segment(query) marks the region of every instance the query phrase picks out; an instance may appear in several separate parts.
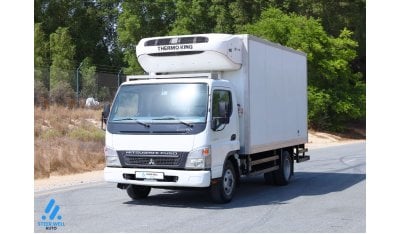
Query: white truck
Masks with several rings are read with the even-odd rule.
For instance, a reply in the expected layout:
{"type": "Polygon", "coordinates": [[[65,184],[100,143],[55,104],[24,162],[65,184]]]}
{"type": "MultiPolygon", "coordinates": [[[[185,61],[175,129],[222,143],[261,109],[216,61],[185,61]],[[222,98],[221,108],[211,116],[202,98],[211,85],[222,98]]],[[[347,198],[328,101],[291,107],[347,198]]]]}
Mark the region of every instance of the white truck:
{"type": "Polygon", "coordinates": [[[141,40],[136,47],[138,61],[147,74],[127,76],[127,80],[119,87],[112,105],[106,105],[102,114],[106,129],[105,152],[106,166],[104,170],[105,181],[117,183],[118,188],[127,190],[128,195],[133,199],[142,199],[148,196],[152,187],[175,189],[184,188],[208,188],[214,201],[224,203],[231,200],[241,177],[271,173],[274,183],[278,185],[287,185],[293,175],[294,161],[301,162],[311,159],[306,153],[305,144],[308,140],[307,117],[307,71],[306,54],[250,35],[200,34],[192,35],[146,38],[141,40]]]}

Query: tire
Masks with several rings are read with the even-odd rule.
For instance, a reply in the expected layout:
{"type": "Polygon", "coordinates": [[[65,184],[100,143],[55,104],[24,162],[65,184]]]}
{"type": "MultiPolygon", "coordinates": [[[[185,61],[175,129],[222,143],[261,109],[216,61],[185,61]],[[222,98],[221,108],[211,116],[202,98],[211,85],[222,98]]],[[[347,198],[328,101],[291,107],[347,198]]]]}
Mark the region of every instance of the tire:
{"type": "Polygon", "coordinates": [[[146,186],[134,185],[129,185],[127,188],[127,192],[129,196],[130,197],[135,200],[139,200],[148,197],[149,193],[150,193],[151,187],[146,186]]]}
{"type": "Polygon", "coordinates": [[[273,172],[273,180],[275,185],[282,186],[289,184],[292,175],[293,169],[293,161],[288,151],[283,151],[281,160],[280,166],[278,170],[273,172]]]}
{"type": "Polygon", "coordinates": [[[218,183],[214,184],[211,185],[211,196],[214,202],[219,203],[227,203],[231,201],[235,192],[237,183],[235,170],[233,165],[229,160],[225,163],[222,176],[223,177],[218,180],[218,183]]]}

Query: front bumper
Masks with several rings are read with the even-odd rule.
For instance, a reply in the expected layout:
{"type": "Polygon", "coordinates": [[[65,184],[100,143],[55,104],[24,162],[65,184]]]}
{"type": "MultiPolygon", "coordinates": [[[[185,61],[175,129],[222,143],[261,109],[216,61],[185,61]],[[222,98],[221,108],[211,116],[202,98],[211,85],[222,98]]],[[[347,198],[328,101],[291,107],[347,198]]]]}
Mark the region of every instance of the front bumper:
{"type": "Polygon", "coordinates": [[[133,168],[121,168],[105,167],[104,172],[104,177],[105,181],[118,183],[139,185],[161,187],[209,187],[211,180],[211,171],[199,171],[179,170],[157,169],[133,168]],[[156,172],[163,172],[165,177],[177,178],[173,181],[144,180],[139,180],[134,178],[137,171],[156,172]]]}

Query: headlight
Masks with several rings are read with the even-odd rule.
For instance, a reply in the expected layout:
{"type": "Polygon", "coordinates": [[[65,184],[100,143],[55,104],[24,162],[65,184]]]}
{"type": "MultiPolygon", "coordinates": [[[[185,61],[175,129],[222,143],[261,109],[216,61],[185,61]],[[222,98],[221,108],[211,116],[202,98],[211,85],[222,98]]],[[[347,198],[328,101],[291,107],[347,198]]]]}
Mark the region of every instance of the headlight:
{"type": "Polygon", "coordinates": [[[200,169],[211,168],[211,148],[212,147],[209,146],[201,148],[191,151],[188,156],[185,167],[189,169],[200,169]]]}
{"type": "Polygon", "coordinates": [[[104,149],[106,162],[106,166],[117,167],[121,167],[121,164],[119,160],[117,152],[113,149],[109,147],[105,147],[104,149]]]}

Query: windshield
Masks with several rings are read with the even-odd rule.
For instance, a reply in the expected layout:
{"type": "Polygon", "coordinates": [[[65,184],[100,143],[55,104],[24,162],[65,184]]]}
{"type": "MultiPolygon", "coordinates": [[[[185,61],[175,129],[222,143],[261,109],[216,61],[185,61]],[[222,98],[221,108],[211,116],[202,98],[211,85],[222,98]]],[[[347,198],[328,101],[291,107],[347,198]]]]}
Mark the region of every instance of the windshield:
{"type": "Polygon", "coordinates": [[[113,104],[110,116],[109,121],[114,122],[132,122],[140,124],[153,123],[181,123],[185,124],[194,123],[205,123],[207,114],[208,92],[207,84],[194,84],[170,83],[168,84],[151,84],[129,85],[121,86],[113,104]]]}

